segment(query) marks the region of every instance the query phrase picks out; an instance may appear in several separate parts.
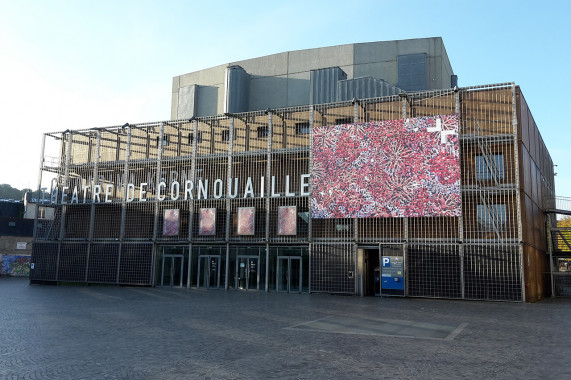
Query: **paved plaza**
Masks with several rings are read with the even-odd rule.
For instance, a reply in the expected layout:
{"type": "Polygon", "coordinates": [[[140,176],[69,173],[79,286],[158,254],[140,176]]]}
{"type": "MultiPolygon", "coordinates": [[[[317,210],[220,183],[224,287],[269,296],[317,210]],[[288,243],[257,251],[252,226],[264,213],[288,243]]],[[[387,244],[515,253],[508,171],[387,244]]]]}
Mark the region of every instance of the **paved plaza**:
{"type": "Polygon", "coordinates": [[[29,286],[27,279],[0,277],[0,379],[332,379],[408,379],[412,378],[533,379],[562,379],[571,377],[571,299],[549,299],[535,304],[478,302],[323,295],[287,294],[236,291],[102,286],[29,286]]]}

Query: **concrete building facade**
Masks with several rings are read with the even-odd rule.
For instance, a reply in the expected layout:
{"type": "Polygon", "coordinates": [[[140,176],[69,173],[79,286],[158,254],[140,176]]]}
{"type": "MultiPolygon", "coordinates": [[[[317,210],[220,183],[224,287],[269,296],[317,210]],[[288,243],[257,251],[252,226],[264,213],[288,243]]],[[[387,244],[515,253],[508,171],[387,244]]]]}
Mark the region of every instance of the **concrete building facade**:
{"type": "Polygon", "coordinates": [[[287,52],[230,63],[178,76],[173,78],[171,120],[194,118],[221,114],[262,110],[350,100],[354,97],[363,99],[397,94],[402,91],[423,91],[455,87],[456,81],[442,38],[431,38],[351,44],[287,52]]]}

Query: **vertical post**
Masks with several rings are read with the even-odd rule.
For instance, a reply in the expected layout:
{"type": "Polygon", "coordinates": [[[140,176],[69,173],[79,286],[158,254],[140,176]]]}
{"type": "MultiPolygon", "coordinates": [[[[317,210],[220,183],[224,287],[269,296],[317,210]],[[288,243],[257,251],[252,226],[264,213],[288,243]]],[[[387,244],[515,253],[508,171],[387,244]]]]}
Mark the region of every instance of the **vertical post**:
{"type": "Polygon", "coordinates": [[[163,148],[164,130],[164,123],[160,123],[159,130],[159,135],[157,151],[157,159],[156,172],[154,196],[154,214],[152,248],[152,258],[151,277],[150,282],[153,287],[155,284],[156,256],[157,256],[157,243],[159,228],[158,229],[160,207],[159,206],[159,194],[160,190],[159,185],[161,181],[162,159],[163,148]]]}
{"type": "MultiPolygon", "coordinates": [[[[190,288],[192,279],[191,274],[192,266],[193,244],[193,230],[195,213],[194,206],[194,200],[195,199],[191,198],[188,200],[189,204],[189,225],[187,238],[189,242],[189,254],[188,271],[188,275],[187,288],[190,288]]],[[[199,136],[198,125],[198,121],[194,119],[193,124],[193,134],[191,158],[191,172],[190,178],[194,186],[196,182],[196,163],[198,143],[199,136]]]]}
{"type": "Polygon", "coordinates": [[[547,235],[547,242],[549,257],[549,268],[551,287],[551,298],[555,297],[554,279],[553,270],[554,265],[553,264],[553,244],[551,232],[552,218],[555,214],[547,214],[546,222],[547,226],[546,225],[547,235]]]}
{"type": "MultiPolygon", "coordinates": [[[[226,196],[226,232],[225,236],[226,244],[226,254],[225,277],[225,282],[224,287],[227,291],[229,282],[228,276],[229,274],[229,268],[230,260],[229,262],[230,248],[230,235],[231,237],[230,229],[232,224],[231,221],[231,200],[229,196],[226,196]]],[[[234,135],[234,124],[235,122],[234,117],[230,117],[229,134],[228,156],[227,175],[227,194],[230,194],[231,186],[232,171],[232,167],[233,157],[232,158],[234,135]]]]}
{"type": "MultiPolygon", "coordinates": [[[[66,136],[66,148],[64,168],[64,175],[63,179],[61,195],[57,195],[61,198],[63,195],[63,188],[68,184],[69,178],[69,172],[70,168],[69,167],[71,163],[71,150],[73,142],[73,136],[72,132],[68,132],[65,136],[66,136]]],[[[62,209],[60,221],[59,241],[63,240],[65,237],[65,219],[66,215],[67,207],[66,205],[61,205],[62,209]]],[[[57,204],[57,198],[56,201],[57,204]]]]}
{"type": "Polygon", "coordinates": [[[37,238],[37,230],[38,218],[39,214],[40,200],[43,199],[41,187],[44,162],[46,135],[42,135],[42,140],[40,156],[40,160],[38,178],[38,183],[37,192],[38,192],[34,217],[33,241],[34,243],[37,238]]]}
{"type": "Polygon", "coordinates": [[[132,132],[131,127],[127,127],[127,137],[126,146],[125,159],[123,171],[123,197],[121,206],[122,208],[121,220],[120,233],[120,242],[122,243],[124,239],[125,235],[126,211],[126,204],[128,193],[129,173],[129,163],[131,144],[131,140],[132,132]]]}
{"type": "MultiPolygon", "coordinates": [[[[459,247],[460,269],[461,294],[461,298],[464,299],[465,297],[465,280],[464,257],[464,250],[463,243],[464,239],[463,218],[462,214],[457,218],[458,226],[458,235],[459,247]]],[[[456,88],[455,93],[455,113],[458,119],[459,125],[459,137],[463,133],[462,128],[460,124],[461,117],[460,116],[460,93],[456,88]]],[[[462,156],[462,146],[460,143],[459,147],[460,151],[460,156],[462,156]]],[[[460,197],[462,197],[462,189],[460,189],[460,197]]]]}
{"type": "Polygon", "coordinates": [[[310,106],[309,121],[310,142],[309,143],[309,164],[310,176],[309,181],[310,194],[308,198],[308,277],[308,291],[311,295],[312,286],[311,282],[312,274],[312,267],[311,263],[312,259],[312,217],[311,213],[312,201],[312,184],[313,180],[311,176],[311,170],[313,166],[313,142],[315,118],[315,106],[310,106]]]}
{"type": "Polygon", "coordinates": [[[268,131],[266,160],[266,183],[264,196],[265,200],[266,218],[265,229],[266,227],[266,256],[265,287],[265,291],[269,293],[269,285],[270,279],[269,274],[270,248],[269,244],[270,234],[270,206],[269,187],[271,172],[271,154],[273,139],[273,116],[271,112],[268,112],[268,131]]]}
{"type": "MultiPolygon", "coordinates": [[[[403,267],[405,270],[404,276],[405,278],[405,286],[404,295],[408,297],[408,290],[409,288],[408,283],[409,277],[406,268],[407,268],[408,254],[407,256],[408,251],[409,231],[409,218],[404,216],[403,221],[403,233],[404,243],[402,247],[403,251],[403,267]]],[[[407,118],[407,96],[405,93],[402,99],[402,103],[401,116],[403,119],[407,118]]]]}
{"type": "MultiPolygon", "coordinates": [[[[123,171],[123,185],[124,189],[122,203],[120,233],[118,255],[118,261],[116,277],[116,282],[119,283],[119,270],[121,253],[123,249],[124,239],[125,235],[126,213],[126,201],[128,193],[129,173],[129,165],[130,151],[132,131],[131,126],[127,126],[127,141],[126,146],[125,159],[123,171]]],[[[89,243],[91,246],[91,238],[89,243]]],[[[118,145],[118,149],[121,147],[118,145]]]]}
{"type": "MultiPolygon", "coordinates": [[[[363,273],[359,271],[359,262],[358,247],[357,243],[359,239],[358,234],[358,218],[353,218],[353,237],[354,245],[353,243],[354,265],[354,274],[355,290],[355,294],[359,294],[363,297],[363,273]]],[[[359,104],[357,98],[353,102],[353,122],[358,124],[359,120],[359,104]]],[[[361,267],[364,268],[364,266],[361,267]]]]}
{"type": "MultiPolygon", "coordinates": [[[[73,139],[72,131],[62,135],[62,141],[65,145],[66,141],[67,143],[65,146],[64,176],[63,177],[61,194],[63,195],[63,187],[67,185],[69,178],[69,168],[71,161],[71,151],[73,139]]],[[[58,250],[56,270],[56,281],[59,280],[59,272],[62,242],[65,237],[65,222],[67,209],[67,205],[61,205],[60,227],[59,236],[58,250]]],[[[56,204],[58,203],[57,196],[56,198],[56,204]]]]}
{"type": "Polygon", "coordinates": [[[512,133],[514,152],[514,160],[515,182],[516,183],[515,192],[517,215],[516,213],[518,232],[518,249],[520,260],[520,272],[521,292],[522,302],[525,302],[526,297],[525,288],[525,280],[524,263],[523,246],[522,217],[520,195],[520,176],[519,161],[517,129],[518,125],[516,85],[512,82],[512,133]]]}
{"type": "MultiPolygon", "coordinates": [[[[101,152],[100,153],[101,147],[101,131],[97,129],[96,134],[96,151],[95,155],[96,155],[94,164],[92,186],[92,192],[93,190],[93,186],[99,185],[99,181],[98,170],[100,160],[101,152]]],[[[94,198],[91,202],[90,223],[88,237],[88,241],[91,242],[93,238],[94,232],[95,213],[95,209],[94,198]]]]}

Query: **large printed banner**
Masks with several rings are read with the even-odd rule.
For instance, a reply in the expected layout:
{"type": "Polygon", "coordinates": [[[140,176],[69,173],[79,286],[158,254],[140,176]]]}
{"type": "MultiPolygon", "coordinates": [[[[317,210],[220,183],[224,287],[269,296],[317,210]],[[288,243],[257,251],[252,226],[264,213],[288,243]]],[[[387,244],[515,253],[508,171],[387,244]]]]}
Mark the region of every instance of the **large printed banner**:
{"type": "Polygon", "coordinates": [[[459,216],[461,211],[459,145],[458,132],[458,119],[456,115],[437,116],[354,124],[319,127],[315,128],[313,136],[312,193],[311,218],[361,218],[384,217],[459,216]]]}

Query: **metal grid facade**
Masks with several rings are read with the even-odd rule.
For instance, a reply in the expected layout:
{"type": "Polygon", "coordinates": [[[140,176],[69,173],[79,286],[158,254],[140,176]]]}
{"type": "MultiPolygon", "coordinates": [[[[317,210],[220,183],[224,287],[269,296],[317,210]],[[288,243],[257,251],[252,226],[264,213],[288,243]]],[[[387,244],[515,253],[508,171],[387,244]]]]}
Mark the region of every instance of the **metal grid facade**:
{"type": "MultiPolygon", "coordinates": [[[[55,220],[36,220],[31,280],[147,285],[157,285],[164,246],[184,246],[188,256],[184,261],[185,282],[188,287],[202,284],[196,277],[216,268],[223,289],[237,287],[233,272],[239,255],[259,256],[261,290],[275,290],[280,267],[287,257],[300,257],[303,291],[360,294],[359,247],[390,243],[404,247],[407,296],[520,301],[525,300],[524,250],[527,224],[533,223],[522,214],[523,185],[521,127],[519,88],[510,83],[504,84],[406,94],[348,102],[288,108],[202,118],[44,134],[38,187],[52,191],[46,207],[55,207],[55,220]],[[309,190],[312,156],[312,127],[439,115],[457,114],[459,118],[462,212],[460,217],[374,218],[362,219],[311,219],[310,214],[311,195],[309,190]],[[296,207],[296,234],[280,234],[277,227],[278,213],[283,206],[296,207]],[[249,233],[239,233],[239,212],[246,209],[255,215],[249,233]],[[201,215],[211,210],[213,222],[208,234],[201,231],[201,215]],[[169,222],[164,219],[170,210],[176,210],[176,233],[165,233],[169,222]],[[216,249],[217,255],[199,253],[216,249]],[[257,254],[239,253],[241,248],[257,254]]],[[[553,195],[553,176],[547,151],[539,137],[545,163],[537,166],[541,178],[531,178],[544,184],[544,193],[553,195]]],[[[299,263],[288,258],[289,271],[299,263]]]]}

